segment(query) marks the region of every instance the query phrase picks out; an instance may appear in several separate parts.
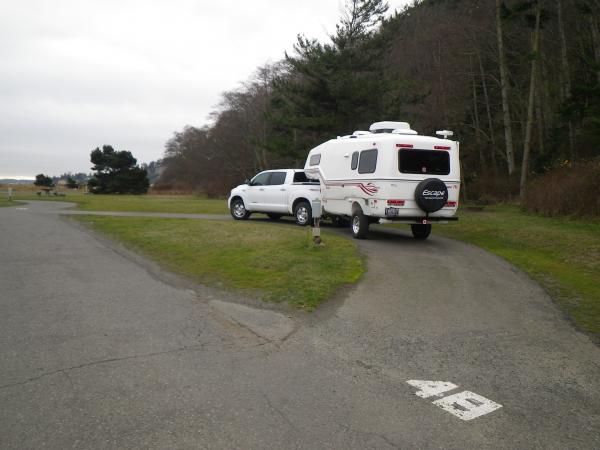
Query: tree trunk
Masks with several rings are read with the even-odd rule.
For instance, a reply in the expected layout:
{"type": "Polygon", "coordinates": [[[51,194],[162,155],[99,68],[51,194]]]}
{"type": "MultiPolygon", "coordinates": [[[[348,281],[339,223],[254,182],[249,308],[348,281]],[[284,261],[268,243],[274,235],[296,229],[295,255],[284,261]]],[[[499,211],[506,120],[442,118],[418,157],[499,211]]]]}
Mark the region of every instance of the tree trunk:
{"type": "Polygon", "coordinates": [[[499,57],[500,81],[501,87],[503,116],[505,137],[506,155],[509,176],[513,174],[515,166],[513,145],[512,138],[512,127],[509,106],[509,94],[508,77],[506,61],[504,49],[501,10],[501,0],[496,0],[496,29],[499,57]]]}
{"type": "Polygon", "coordinates": [[[535,100],[536,79],[537,71],[537,64],[539,56],[540,25],[541,13],[541,9],[540,0],[536,1],[536,17],[535,28],[533,32],[532,59],[531,64],[530,83],[525,133],[523,151],[523,158],[521,170],[520,189],[520,196],[522,200],[525,193],[528,171],[532,131],[535,100]]]}
{"type": "Polygon", "coordinates": [[[491,147],[490,152],[492,168],[495,174],[497,168],[496,153],[496,145],[493,124],[486,79],[480,52],[477,50],[476,52],[478,60],[481,79],[485,103],[487,119],[488,123],[488,130],[490,142],[491,147]]]}
{"type": "Polygon", "coordinates": [[[472,62],[472,58],[469,56],[472,78],[473,104],[473,123],[475,130],[475,144],[478,148],[481,169],[484,170],[486,169],[486,162],[482,144],[481,135],[478,106],[476,79],[475,73],[473,70],[472,62]]]}
{"type": "MultiPolygon", "coordinates": [[[[564,28],[564,24],[562,10],[562,0],[557,0],[557,17],[561,47],[561,63],[563,75],[563,101],[569,101],[571,97],[571,84],[569,66],[567,54],[567,46],[564,28]]],[[[574,132],[572,121],[568,120],[569,148],[571,162],[575,160],[574,132]]]]}
{"type": "Polygon", "coordinates": [[[590,19],[591,30],[593,42],[594,50],[595,62],[597,82],[600,86],[600,33],[598,20],[597,13],[595,14],[591,14],[590,19]]]}

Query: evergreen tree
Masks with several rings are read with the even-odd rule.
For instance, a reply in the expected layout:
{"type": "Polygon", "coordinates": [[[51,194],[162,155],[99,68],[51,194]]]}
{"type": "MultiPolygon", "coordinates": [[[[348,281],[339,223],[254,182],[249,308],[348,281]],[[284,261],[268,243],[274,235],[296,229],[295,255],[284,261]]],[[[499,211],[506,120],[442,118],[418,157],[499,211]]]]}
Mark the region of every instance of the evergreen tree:
{"type": "Polygon", "coordinates": [[[42,187],[51,187],[53,186],[53,182],[52,178],[43,174],[37,174],[35,180],[34,185],[42,187]]]}
{"type": "Polygon", "coordinates": [[[149,185],[146,170],[137,166],[137,161],[129,151],[115,151],[112,146],[106,145],[101,148],[97,148],[91,152],[91,161],[94,165],[91,169],[96,172],[93,177],[89,180],[88,185],[90,192],[98,194],[142,194],[147,192],[149,185]]]}
{"type": "Polygon", "coordinates": [[[389,47],[385,37],[375,25],[381,21],[388,5],[382,0],[349,0],[335,34],[330,37],[331,43],[323,44],[300,35],[294,48],[295,55],[286,55],[288,73],[276,80],[269,116],[274,125],[275,132],[270,142],[272,151],[295,155],[299,160],[305,156],[306,149],[336,134],[346,134],[360,128],[366,128],[371,123],[387,115],[394,117],[398,114],[398,80],[386,66],[384,56],[389,47]]]}

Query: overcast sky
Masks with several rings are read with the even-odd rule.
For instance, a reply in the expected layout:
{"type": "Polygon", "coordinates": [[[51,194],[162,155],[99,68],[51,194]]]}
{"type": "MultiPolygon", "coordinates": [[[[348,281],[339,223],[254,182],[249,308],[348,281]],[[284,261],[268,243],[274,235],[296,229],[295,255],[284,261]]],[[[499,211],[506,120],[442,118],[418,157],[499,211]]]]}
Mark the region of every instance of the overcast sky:
{"type": "MultiPolygon", "coordinates": [[[[161,158],[166,140],[187,124],[200,126],[208,122],[208,114],[218,102],[220,93],[234,88],[251,75],[256,67],[282,58],[284,51],[291,50],[298,33],[324,40],[335,28],[343,2],[339,0],[222,0],[218,1],[190,0],[96,0],[0,0],[0,178],[32,176],[39,173],[55,175],[65,172],[90,172],[89,154],[91,150],[104,144],[131,151],[140,163],[161,158]]],[[[407,0],[390,0],[390,8],[400,8],[407,0]]]]}

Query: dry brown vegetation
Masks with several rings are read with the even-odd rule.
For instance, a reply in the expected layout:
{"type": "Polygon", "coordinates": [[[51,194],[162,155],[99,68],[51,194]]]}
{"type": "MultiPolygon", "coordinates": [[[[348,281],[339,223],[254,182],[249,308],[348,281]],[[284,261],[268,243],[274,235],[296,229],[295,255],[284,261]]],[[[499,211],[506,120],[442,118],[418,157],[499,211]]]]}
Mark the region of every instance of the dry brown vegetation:
{"type": "Polygon", "coordinates": [[[600,198],[598,194],[600,190],[600,158],[590,161],[571,165],[567,163],[560,167],[539,177],[530,184],[522,201],[522,206],[527,210],[549,216],[600,217],[600,198]]]}

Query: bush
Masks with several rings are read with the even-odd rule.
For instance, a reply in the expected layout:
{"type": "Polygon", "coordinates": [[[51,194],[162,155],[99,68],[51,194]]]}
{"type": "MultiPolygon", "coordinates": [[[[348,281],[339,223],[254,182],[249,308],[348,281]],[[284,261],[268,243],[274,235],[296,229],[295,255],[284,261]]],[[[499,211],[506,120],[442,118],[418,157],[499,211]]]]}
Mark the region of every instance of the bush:
{"type": "Polygon", "coordinates": [[[504,173],[495,173],[488,171],[489,172],[465,174],[465,180],[461,190],[461,195],[463,195],[463,200],[478,204],[490,204],[508,202],[512,201],[518,198],[519,192],[518,178],[517,174],[510,178],[504,173]]]}
{"type": "Polygon", "coordinates": [[[528,186],[521,206],[527,210],[549,216],[570,216],[586,218],[595,217],[600,217],[600,159],[570,165],[567,161],[560,167],[549,172],[533,180],[528,186]]]}

